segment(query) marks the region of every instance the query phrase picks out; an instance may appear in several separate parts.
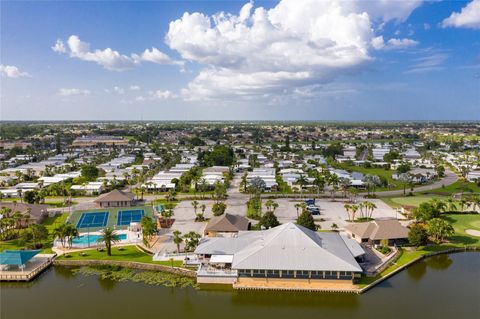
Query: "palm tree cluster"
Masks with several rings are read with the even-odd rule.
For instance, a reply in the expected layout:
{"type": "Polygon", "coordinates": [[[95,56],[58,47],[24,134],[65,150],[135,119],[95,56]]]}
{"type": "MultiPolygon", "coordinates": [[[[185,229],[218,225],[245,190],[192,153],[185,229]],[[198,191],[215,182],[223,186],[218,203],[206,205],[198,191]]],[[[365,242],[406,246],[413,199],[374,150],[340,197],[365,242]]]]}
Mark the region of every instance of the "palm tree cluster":
{"type": "Polygon", "coordinates": [[[18,211],[13,212],[11,208],[4,207],[0,210],[0,214],[2,217],[0,220],[0,240],[8,240],[16,238],[19,236],[19,229],[24,227],[27,223],[29,217],[25,215],[18,211]]]}
{"type": "Polygon", "coordinates": [[[360,212],[360,216],[358,218],[361,220],[371,220],[373,215],[374,210],[378,207],[373,203],[368,201],[365,201],[358,204],[349,205],[351,204],[345,204],[344,207],[347,213],[349,221],[353,222],[356,220],[357,216],[357,212],[360,212]]]}
{"type": "Polygon", "coordinates": [[[71,248],[73,244],[73,239],[79,235],[78,231],[73,224],[67,222],[59,225],[53,229],[52,235],[59,240],[63,248],[67,247],[71,248]]]}
{"type": "Polygon", "coordinates": [[[177,253],[180,253],[180,245],[185,242],[185,251],[190,252],[190,251],[194,251],[195,249],[198,245],[200,241],[201,236],[197,233],[193,231],[191,231],[186,234],[182,236],[182,234],[179,230],[175,230],[173,233],[173,241],[175,244],[177,248],[177,253]]]}

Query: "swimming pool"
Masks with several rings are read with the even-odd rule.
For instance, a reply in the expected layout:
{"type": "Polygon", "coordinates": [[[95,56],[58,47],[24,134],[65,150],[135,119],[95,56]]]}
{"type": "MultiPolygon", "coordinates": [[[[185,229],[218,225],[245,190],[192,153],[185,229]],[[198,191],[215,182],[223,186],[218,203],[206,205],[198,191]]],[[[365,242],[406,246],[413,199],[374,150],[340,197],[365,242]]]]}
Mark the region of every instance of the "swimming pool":
{"type": "MultiPolygon", "coordinates": [[[[73,239],[72,244],[73,242],[73,246],[80,246],[95,245],[98,243],[98,239],[102,236],[100,235],[91,234],[87,235],[82,235],[73,239]]],[[[124,234],[119,234],[116,236],[118,236],[120,240],[126,240],[128,235],[124,234]]]]}

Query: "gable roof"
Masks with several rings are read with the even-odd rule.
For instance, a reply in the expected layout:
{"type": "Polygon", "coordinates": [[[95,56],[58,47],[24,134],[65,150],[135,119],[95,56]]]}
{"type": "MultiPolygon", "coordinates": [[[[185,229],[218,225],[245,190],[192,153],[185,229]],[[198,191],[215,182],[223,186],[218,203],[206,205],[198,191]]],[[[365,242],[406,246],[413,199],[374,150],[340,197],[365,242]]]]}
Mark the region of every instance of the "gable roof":
{"type": "Polygon", "coordinates": [[[116,189],[115,189],[110,192],[105,194],[101,195],[94,200],[94,202],[106,202],[125,201],[133,201],[135,196],[135,195],[129,192],[124,192],[120,190],[116,189]]]}
{"type": "Polygon", "coordinates": [[[399,239],[408,237],[408,229],[400,224],[398,220],[394,219],[386,219],[384,220],[375,220],[370,222],[358,223],[351,224],[345,227],[345,228],[357,236],[363,239],[377,240],[392,239],[399,239]]]}
{"type": "Polygon", "coordinates": [[[218,217],[214,217],[210,220],[205,229],[205,232],[211,231],[222,232],[236,232],[244,230],[248,230],[249,223],[250,223],[248,219],[242,216],[229,214],[227,213],[218,217]]]}
{"type": "Polygon", "coordinates": [[[40,222],[47,213],[48,205],[40,204],[15,203],[11,202],[0,202],[0,209],[5,207],[11,209],[13,213],[18,211],[25,215],[28,213],[30,219],[36,222],[40,222]]]}

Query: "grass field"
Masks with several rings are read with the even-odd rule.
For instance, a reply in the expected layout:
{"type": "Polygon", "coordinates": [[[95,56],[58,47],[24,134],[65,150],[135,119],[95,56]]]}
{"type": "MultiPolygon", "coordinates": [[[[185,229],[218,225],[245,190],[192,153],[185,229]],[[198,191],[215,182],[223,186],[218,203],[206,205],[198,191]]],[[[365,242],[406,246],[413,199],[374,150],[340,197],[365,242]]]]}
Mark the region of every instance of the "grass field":
{"type": "MultiPolygon", "coordinates": [[[[108,256],[105,251],[98,252],[96,249],[86,250],[79,252],[69,253],[69,257],[63,255],[58,258],[61,260],[111,260],[126,261],[147,263],[163,265],[172,266],[172,261],[153,261],[152,256],[145,253],[140,250],[135,246],[130,246],[116,247],[112,248],[112,256],[108,256]]],[[[173,266],[177,267],[181,267],[183,263],[180,261],[173,261],[173,266]]]]}
{"type": "Polygon", "coordinates": [[[453,194],[462,193],[466,194],[473,193],[480,193],[480,187],[474,183],[458,181],[450,185],[439,188],[434,190],[430,190],[427,192],[422,192],[422,194],[426,194],[429,195],[429,194],[449,196],[453,194]]]}
{"type": "Polygon", "coordinates": [[[429,200],[436,199],[446,200],[445,199],[449,198],[447,197],[436,195],[429,195],[431,196],[423,195],[419,195],[421,196],[417,196],[395,197],[385,197],[379,198],[382,200],[386,203],[393,208],[397,208],[403,206],[414,206],[418,207],[421,203],[431,201],[429,200]]]}
{"type": "MultiPolygon", "coordinates": [[[[83,213],[90,212],[109,212],[108,219],[106,227],[111,227],[117,229],[126,229],[129,225],[121,226],[117,225],[117,220],[118,212],[121,211],[132,210],[136,210],[143,209],[146,216],[153,216],[153,210],[151,206],[134,206],[130,207],[105,208],[95,209],[83,211],[76,211],[71,214],[68,220],[71,223],[76,226],[81,217],[83,213]]],[[[105,227],[90,227],[87,231],[99,231],[105,227]]],[[[88,228],[82,228],[78,230],[81,232],[86,232],[88,228]]]]}
{"type": "Polygon", "coordinates": [[[449,239],[453,244],[474,245],[480,245],[480,237],[472,236],[464,232],[467,229],[471,229],[480,231],[480,214],[450,214],[442,216],[453,226],[456,234],[449,239]]]}

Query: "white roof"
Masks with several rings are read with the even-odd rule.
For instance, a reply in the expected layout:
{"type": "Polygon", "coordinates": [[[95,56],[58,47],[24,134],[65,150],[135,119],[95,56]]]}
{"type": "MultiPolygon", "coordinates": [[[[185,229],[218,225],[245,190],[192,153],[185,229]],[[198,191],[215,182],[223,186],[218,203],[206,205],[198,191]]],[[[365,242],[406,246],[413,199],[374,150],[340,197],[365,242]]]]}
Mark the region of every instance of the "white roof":
{"type": "Polygon", "coordinates": [[[209,261],[211,263],[232,263],[233,259],[233,255],[212,255],[209,261]]]}
{"type": "Polygon", "coordinates": [[[224,255],[233,255],[232,269],[303,270],[334,271],[345,271],[362,272],[361,268],[355,260],[355,256],[361,255],[361,248],[358,244],[354,244],[352,239],[342,238],[337,232],[324,232],[318,233],[292,223],[288,223],[263,231],[253,231],[239,232],[236,238],[209,238],[202,240],[194,253],[199,254],[224,255]]]}

